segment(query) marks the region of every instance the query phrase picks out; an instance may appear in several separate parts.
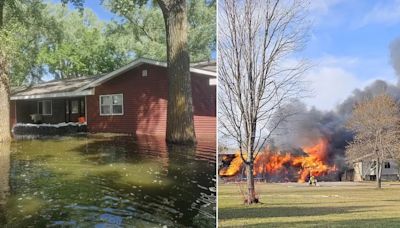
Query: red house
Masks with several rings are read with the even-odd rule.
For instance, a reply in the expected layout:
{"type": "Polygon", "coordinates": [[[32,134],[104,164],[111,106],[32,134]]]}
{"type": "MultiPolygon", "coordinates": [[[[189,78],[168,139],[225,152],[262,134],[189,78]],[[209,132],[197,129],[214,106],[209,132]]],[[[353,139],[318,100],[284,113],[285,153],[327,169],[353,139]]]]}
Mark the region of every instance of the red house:
{"type": "MultiPolygon", "coordinates": [[[[167,64],[163,62],[140,58],[121,68],[105,75],[65,80],[52,81],[13,91],[11,97],[11,116],[12,126],[18,123],[34,123],[35,119],[46,124],[52,124],[76,122],[86,123],[88,131],[94,133],[101,132],[155,135],[166,135],[166,126],[168,87],[167,64]]],[[[211,136],[216,134],[216,66],[214,61],[192,65],[190,69],[191,75],[195,128],[197,136],[206,135],[211,136]]]]}

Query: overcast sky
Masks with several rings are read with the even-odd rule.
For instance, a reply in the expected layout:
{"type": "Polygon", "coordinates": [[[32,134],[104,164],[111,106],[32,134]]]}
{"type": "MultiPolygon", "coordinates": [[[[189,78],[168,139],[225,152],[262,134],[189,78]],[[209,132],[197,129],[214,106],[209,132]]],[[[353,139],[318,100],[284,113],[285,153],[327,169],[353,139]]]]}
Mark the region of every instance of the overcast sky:
{"type": "Polygon", "coordinates": [[[330,110],[345,99],[356,88],[362,88],[378,78],[393,83],[397,83],[397,78],[390,62],[389,44],[396,38],[400,37],[400,0],[373,1],[359,0],[312,0],[311,5],[311,14],[314,22],[309,43],[303,53],[315,66],[306,76],[306,80],[311,82],[314,93],[313,97],[305,100],[307,104],[325,110],[330,110]]]}

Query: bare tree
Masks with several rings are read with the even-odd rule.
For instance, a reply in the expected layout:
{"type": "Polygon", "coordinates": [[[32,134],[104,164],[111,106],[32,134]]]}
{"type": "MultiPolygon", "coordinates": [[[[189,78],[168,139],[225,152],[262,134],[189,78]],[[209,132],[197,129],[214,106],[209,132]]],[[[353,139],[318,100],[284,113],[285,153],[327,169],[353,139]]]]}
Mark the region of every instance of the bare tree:
{"type": "Polygon", "coordinates": [[[309,24],[307,20],[306,2],[294,0],[285,1],[275,0],[253,0],[235,1],[225,0],[219,2],[218,50],[219,88],[218,98],[219,102],[219,120],[221,135],[230,137],[239,148],[242,159],[246,166],[247,185],[248,191],[246,202],[250,204],[258,201],[255,195],[253,167],[256,156],[278,126],[290,114],[287,112],[278,113],[290,99],[300,96],[304,90],[302,76],[309,66],[305,61],[294,58],[293,54],[304,46],[307,39],[309,24]]]}
{"type": "Polygon", "coordinates": [[[366,99],[355,106],[352,115],[348,121],[347,127],[355,133],[354,140],[346,147],[346,155],[349,161],[353,162],[367,159],[373,161],[375,170],[377,184],[377,188],[381,188],[381,183],[382,167],[385,160],[392,159],[396,159],[400,158],[400,140],[399,136],[400,130],[400,110],[398,105],[393,98],[386,94],[382,94],[370,99],[366,99]]]}

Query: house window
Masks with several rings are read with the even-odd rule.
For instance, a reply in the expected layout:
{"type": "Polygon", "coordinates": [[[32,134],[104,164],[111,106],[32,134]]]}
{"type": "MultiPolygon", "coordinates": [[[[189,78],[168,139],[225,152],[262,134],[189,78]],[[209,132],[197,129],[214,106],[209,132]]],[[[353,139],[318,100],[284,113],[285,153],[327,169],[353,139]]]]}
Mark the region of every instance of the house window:
{"type": "Polygon", "coordinates": [[[384,164],[384,168],[389,169],[390,169],[390,162],[385,162],[384,164]]]}
{"type": "Polygon", "coordinates": [[[38,114],[45,115],[52,115],[52,101],[50,100],[45,100],[41,101],[38,101],[38,106],[37,104],[38,110],[38,114]]]}
{"type": "Polygon", "coordinates": [[[71,101],[71,112],[72,114],[76,114],[79,113],[79,102],[78,100],[75,100],[71,101]]]}
{"type": "Polygon", "coordinates": [[[123,95],[121,94],[116,94],[114,95],[101,95],[100,98],[100,115],[123,115],[123,95]]]}

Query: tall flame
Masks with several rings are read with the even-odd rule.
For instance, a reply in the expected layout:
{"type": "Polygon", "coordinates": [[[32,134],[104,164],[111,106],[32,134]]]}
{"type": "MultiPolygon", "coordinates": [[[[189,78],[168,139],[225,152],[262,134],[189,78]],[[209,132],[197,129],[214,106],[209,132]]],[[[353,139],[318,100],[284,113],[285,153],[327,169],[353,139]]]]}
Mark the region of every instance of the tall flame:
{"type": "MultiPolygon", "coordinates": [[[[286,153],[282,154],[279,152],[274,153],[268,149],[260,153],[254,160],[254,175],[263,174],[267,174],[272,175],[278,172],[282,172],[287,173],[290,167],[297,169],[298,178],[298,182],[305,182],[310,175],[318,177],[319,176],[325,175],[337,170],[335,166],[331,166],[325,161],[327,160],[328,144],[327,140],[321,138],[313,145],[309,145],[302,147],[302,151],[307,155],[302,156],[292,155],[292,153],[286,153]]],[[[242,169],[243,165],[243,161],[239,153],[236,153],[229,165],[230,166],[219,170],[219,175],[222,177],[227,177],[236,176],[242,169]]],[[[246,159],[246,154],[244,154],[244,158],[246,159]]]]}

